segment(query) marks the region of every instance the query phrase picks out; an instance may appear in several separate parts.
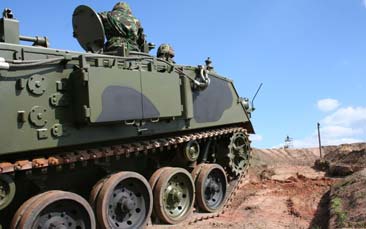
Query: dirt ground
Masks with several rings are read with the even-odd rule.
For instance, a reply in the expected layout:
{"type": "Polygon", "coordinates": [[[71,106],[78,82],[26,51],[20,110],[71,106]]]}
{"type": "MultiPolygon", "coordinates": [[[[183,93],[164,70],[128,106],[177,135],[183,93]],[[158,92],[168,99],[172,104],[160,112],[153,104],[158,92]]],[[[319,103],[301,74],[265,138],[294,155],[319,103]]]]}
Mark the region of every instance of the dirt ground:
{"type": "Polygon", "coordinates": [[[357,143],[355,144],[345,144],[335,147],[326,147],[325,149],[326,155],[322,161],[324,166],[324,170],[326,170],[329,175],[338,176],[346,176],[366,168],[366,143],[357,143]]]}
{"type": "Polygon", "coordinates": [[[336,180],[324,177],[324,173],[317,172],[309,167],[303,166],[289,166],[284,168],[275,168],[270,173],[275,174],[269,179],[265,178],[261,180],[256,176],[251,174],[248,182],[240,187],[240,191],[235,198],[233,208],[227,211],[220,217],[201,222],[187,228],[288,228],[326,228],[328,223],[325,219],[329,218],[328,214],[329,192],[330,187],[336,180]]]}
{"type": "Polygon", "coordinates": [[[219,228],[278,229],[284,228],[303,229],[337,228],[341,225],[357,226],[366,224],[366,199],[365,195],[366,189],[366,170],[347,177],[329,177],[331,168],[347,168],[347,175],[366,167],[365,159],[366,151],[366,143],[358,144],[324,147],[323,151],[327,167],[324,172],[314,169],[314,164],[319,158],[319,150],[315,148],[286,150],[280,149],[254,149],[252,165],[247,177],[241,185],[239,191],[234,198],[233,206],[218,217],[205,220],[189,225],[176,225],[168,228],[184,228],[188,229],[199,228],[219,228]],[[345,224],[351,220],[353,224],[345,224]]]}
{"type": "Polygon", "coordinates": [[[333,228],[366,228],[366,169],[364,169],[349,176],[348,176],[340,182],[332,186],[330,194],[330,221],[329,225],[333,228]]]}
{"type": "Polygon", "coordinates": [[[312,168],[313,163],[318,157],[318,152],[315,148],[306,150],[254,150],[254,164],[246,181],[241,185],[240,190],[235,197],[233,207],[229,210],[219,217],[199,222],[185,228],[277,228],[327,228],[329,215],[329,193],[330,187],[337,179],[325,177],[325,173],[317,171],[312,168]]]}

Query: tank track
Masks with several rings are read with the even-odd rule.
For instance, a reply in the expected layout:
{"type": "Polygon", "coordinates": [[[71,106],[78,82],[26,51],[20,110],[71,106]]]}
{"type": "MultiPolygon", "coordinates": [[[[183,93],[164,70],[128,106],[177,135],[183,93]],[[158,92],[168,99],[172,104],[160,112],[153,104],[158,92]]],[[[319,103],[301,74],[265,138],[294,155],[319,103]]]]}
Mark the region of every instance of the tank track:
{"type": "MultiPolygon", "coordinates": [[[[108,160],[114,158],[118,160],[142,154],[146,155],[152,152],[163,151],[178,148],[179,145],[186,143],[192,140],[205,140],[225,137],[238,132],[242,132],[246,134],[246,129],[242,127],[228,127],[226,128],[222,128],[204,131],[200,131],[195,133],[179,135],[171,137],[155,139],[134,143],[113,145],[108,147],[97,148],[93,148],[71,152],[58,153],[49,157],[42,157],[32,158],[25,160],[21,160],[13,162],[4,162],[0,163],[0,174],[12,174],[23,171],[24,172],[29,172],[40,169],[44,172],[46,172],[48,168],[54,167],[58,168],[69,166],[71,169],[84,164],[96,162],[102,160],[108,160]]],[[[194,212],[188,219],[178,225],[191,225],[200,222],[200,221],[218,217],[230,209],[233,200],[240,186],[239,183],[241,183],[246,176],[247,172],[247,168],[237,177],[232,179],[229,183],[227,191],[227,196],[223,208],[217,213],[202,213],[194,212]]],[[[149,226],[155,226],[150,224],[149,226]]]]}
{"type": "Polygon", "coordinates": [[[203,131],[192,134],[179,135],[172,137],[162,138],[134,143],[115,145],[109,147],[95,148],[84,150],[80,150],[73,152],[58,153],[49,157],[44,157],[32,158],[24,160],[20,160],[13,162],[0,162],[0,174],[4,174],[13,173],[19,171],[25,171],[35,169],[46,169],[53,166],[54,167],[68,165],[74,166],[78,162],[89,162],[95,160],[106,158],[117,157],[118,160],[123,156],[128,157],[141,154],[142,153],[146,155],[150,152],[154,152],[158,150],[162,151],[165,149],[177,148],[181,144],[194,140],[201,140],[218,137],[222,137],[226,135],[242,131],[243,132],[247,131],[241,127],[229,127],[227,128],[222,128],[213,130],[203,131]]]}

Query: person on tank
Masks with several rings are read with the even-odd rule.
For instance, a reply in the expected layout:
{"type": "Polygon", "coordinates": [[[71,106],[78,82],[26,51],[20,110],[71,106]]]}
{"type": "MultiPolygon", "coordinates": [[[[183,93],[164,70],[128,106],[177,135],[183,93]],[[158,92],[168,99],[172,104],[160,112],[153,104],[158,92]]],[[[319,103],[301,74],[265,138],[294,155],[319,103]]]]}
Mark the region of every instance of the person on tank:
{"type": "Polygon", "coordinates": [[[113,7],[112,11],[103,12],[99,13],[105,30],[105,34],[107,39],[104,49],[106,51],[113,51],[120,47],[126,47],[128,51],[141,51],[141,48],[145,41],[145,39],[141,25],[139,20],[133,16],[132,12],[129,5],[124,2],[119,2],[113,7]]]}
{"type": "Polygon", "coordinates": [[[163,44],[159,46],[157,53],[157,57],[166,61],[173,64],[176,62],[173,59],[175,55],[174,49],[173,49],[171,45],[167,44],[163,44]]]}

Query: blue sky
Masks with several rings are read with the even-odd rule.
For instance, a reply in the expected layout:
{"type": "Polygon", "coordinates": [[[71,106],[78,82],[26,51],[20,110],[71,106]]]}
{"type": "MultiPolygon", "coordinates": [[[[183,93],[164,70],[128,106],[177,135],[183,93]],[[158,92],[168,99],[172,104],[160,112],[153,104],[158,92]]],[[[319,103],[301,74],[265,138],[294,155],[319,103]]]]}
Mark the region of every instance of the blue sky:
{"type": "MultiPolygon", "coordinates": [[[[293,138],[295,147],[316,146],[316,122],[321,123],[324,144],[336,144],[350,142],[366,141],[366,3],[362,0],[247,0],[229,1],[205,0],[197,1],[193,0],[175,1],[168,0],[136,1],[128,1],[136,17],[140,19],[147,35],[148,40],[158,45],[166,42],[172,44],[176,53],[176,61],[181,64],[201,65],[208,56],[213,60],[213,64],[217,72],[234,80],[236,86],[241,96],[252,97],[260,83],[265,83],[255,102],[257,110],[253,114],[253,122],[257,135],[252,137],[254,146],[262,148],[280,146],[287,135],[293,138]]],[[[71,15],[76,6],[82,4],[89,5],[97,11],[110,10],[116,2],[108,0],[73,1],[19,0],[1,0],[0,8],[8,7],[13,9],[15,17],[21,21],[20,27],[22,35],[44,35],[49,37],[53,48],[82,50],[72,36],[71,15]]]]}

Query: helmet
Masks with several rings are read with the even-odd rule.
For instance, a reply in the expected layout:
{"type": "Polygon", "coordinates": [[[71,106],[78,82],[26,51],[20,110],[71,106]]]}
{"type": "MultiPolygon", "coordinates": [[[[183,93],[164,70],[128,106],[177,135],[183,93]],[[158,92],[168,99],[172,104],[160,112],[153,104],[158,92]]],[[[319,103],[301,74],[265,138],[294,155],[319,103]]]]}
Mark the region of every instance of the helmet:
{"type": "Polygon", "coordinates": [[[125,11],[131,14],[132,13],[131,10],[130,6],[127,3],[123,2],[119,2],[115,4],[113,8],[113,10],[120,10],[125,11]]]}
{"type": "Polygon", "coordinates": [[[159,46],[157,53],[157,57],[162,57],[167,56],[171,57],[171,58],[175,56],[174,49],[170,46],[172,45],[167,44],[163,44],[159,46]]]}

